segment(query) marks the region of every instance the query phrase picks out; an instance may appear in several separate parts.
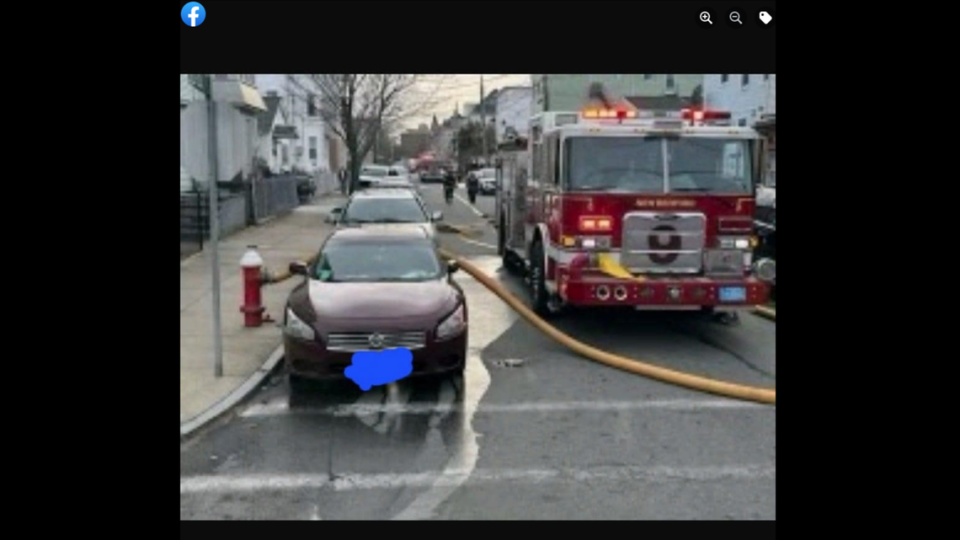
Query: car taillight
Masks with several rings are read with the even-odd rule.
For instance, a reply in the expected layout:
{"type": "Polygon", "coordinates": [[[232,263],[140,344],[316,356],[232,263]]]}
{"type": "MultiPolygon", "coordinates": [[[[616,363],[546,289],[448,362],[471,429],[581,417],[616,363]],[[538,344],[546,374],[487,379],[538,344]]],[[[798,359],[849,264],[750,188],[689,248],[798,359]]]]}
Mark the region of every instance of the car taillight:
{"type": "Polygon", "coordinates": [[[584,216],[579,219],[580,231],[600,232],[612,230],[612,218],[608,216],[584,216]]]}

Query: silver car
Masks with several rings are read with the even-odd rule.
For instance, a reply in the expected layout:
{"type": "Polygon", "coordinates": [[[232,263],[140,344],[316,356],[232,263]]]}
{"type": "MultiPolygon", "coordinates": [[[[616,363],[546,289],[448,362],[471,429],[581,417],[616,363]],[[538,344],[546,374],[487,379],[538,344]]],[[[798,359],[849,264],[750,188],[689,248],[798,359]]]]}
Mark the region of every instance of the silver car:
{"type": "Polygon", "coordinates": [[[353,194],[342,209],[337,208],[332,211],[331,221],[337,224],[338,228],[347,227],[366,227],[371,226],[396,228],[425,229],[434,242],[438,241],[435,223],[442,220],[443,216],[441,212],[429,213],[423,201],[415,192],[408,189],[382,188],[359,191],[353,194]]]}

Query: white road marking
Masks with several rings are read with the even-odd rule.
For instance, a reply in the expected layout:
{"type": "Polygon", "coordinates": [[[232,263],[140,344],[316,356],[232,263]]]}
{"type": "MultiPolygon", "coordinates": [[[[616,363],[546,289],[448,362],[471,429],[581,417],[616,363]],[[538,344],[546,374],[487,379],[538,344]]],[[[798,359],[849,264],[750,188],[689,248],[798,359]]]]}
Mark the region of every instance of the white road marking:
{"type": "MultiPolygon", "coordinates": [[[[482,350],[514,324],[517,315],[474,278],[463,274],[457,278],[471,307],[467,362],[463,380],[463,401],[464,427],[459,433],[459,439],[450,444],[452,454],[441,475],[434,474],[429,489],[415,498],[406,508],[395,515],[394,520],[421,520],[433,517],[437,509],[456,489],[470,478],[475,468],[479,455],[478,435],[473,428],[473,419],[483,396],[489,388],[491,378],[480,356],[482,350]]],[[[496,256],[472,259],[475,264],[490,274],[494,273],[501,263],[496,256]]]]}
{"type": "Polygon", "coordinates": [[[322,518],[319,513],[319,505],[315,504],[310,515],[309,520],[314,521],[320,521],[323,519],[322,518]]]}
{"type": "Polygon", "coordinates": [[[468,238],[463,235],[459,235],[459,239],[467,243],[476,245],[490,249],[497,250],[497,246],[474,240],[468,238]]]}
{"type": "Polygon", "coordinates": [[[464,204],[470,209],[478,216],[482,217],[485,215],[467,200],[466,200],[459,195],[454,192],[454,197],[456,198],[464,204]]]}
{"type": "Polygon", "coordinates": [[[440,474],[430,473],[339,474],[332,482],[327,474],[215,476],[182,477],[180,481],[180,495],[195,494],[305,490],[330,488],[336,491],[347,491],[377,489],[394,489],[415,487],[456,488],[467,482],[471,485],[510,482],[529,484],[568,481],[583,482],[599,480],[620,481],[671,482],[775,479],[775,465],[736,465],[731,466],[675,467],[611,466],[591,468],[538,469],[503,469],[481,470],[448,468],[440,474]]]}
{"type": "MultiPolygon", "coordinates": [[[[671,410],[685,412],[692,412],[710,410],[775,409],[761,404],[734,400],[679,399],[627,401],[584,401],[493,403],[480,405],[474,412],[487,413],[519,413],[538,412],[543,413],[566,412],[615,412],[657,410],[671,410]]],[[[288,410],[284,402],[252,406],[240,416],[251,418],[293,414],[347,417],[388,413],[412,415],[427,415],[465,410],[467,406],[454,404],[420,403],[394,404],[357,403],[324,408],[288,410]]]]}

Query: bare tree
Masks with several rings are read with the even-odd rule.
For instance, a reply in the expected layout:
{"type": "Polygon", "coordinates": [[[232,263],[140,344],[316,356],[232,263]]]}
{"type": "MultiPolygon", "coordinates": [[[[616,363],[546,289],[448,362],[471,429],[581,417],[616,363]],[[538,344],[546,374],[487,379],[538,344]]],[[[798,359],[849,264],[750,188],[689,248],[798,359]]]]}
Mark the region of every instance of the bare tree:
{"type": "Polygon", "coordinates": [[[292,84],[308,94],[315,93],[319,103],[319,113],[329,128],[344,142],[349,155],[350,193],[354,191],[358,185],[361,163],[373,147],[383,127],[399,120],[412,112],[404,99],[417,80],[417,75],[399,74],[312,74],[300,78],[291,76],[292,84]]]}

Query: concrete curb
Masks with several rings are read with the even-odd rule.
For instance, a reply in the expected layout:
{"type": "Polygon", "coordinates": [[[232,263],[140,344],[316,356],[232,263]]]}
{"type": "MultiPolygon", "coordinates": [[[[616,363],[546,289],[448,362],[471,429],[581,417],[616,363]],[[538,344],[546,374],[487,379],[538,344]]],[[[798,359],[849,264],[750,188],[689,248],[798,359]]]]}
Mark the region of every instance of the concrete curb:
{"type": "Polygon", "coordinates": [[[283,347],[281,343],[273,352],[263,365],[257,370],[239,387],[222,399],[192,419],[181,424],[181,440],[189,436],[219,417],[240,402],[256,389],[279,365],[283,357],[283,347]]]}
{"type": "Polygon", "coordinates": [[[762,306],[756,306],[753,312],[754,314],[772,321],[775,322],[776,316],[776,310],[772,309],[762,306]]]}

